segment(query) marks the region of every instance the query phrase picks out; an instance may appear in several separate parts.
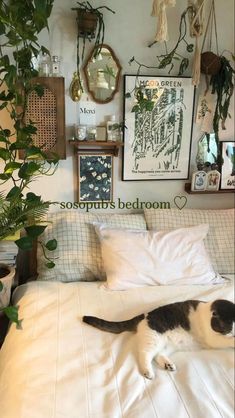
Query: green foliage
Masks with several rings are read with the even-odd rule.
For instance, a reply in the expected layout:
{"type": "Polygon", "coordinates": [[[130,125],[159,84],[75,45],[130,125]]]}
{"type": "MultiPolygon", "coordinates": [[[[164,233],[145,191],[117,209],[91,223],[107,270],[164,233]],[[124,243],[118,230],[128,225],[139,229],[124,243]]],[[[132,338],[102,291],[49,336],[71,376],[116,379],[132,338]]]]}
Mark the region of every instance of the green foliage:
{"type": "MultiPolygon", "coordinates": [[[[33,90],[40,98],[43,94],[43,86],[32,84],[32,78],[38,75],[32,64],[32,58],[44,52],[49,54],[48,50],[39,44],[38,36],[42,29],[48,28],[48,19],[51,13],[54,0],[1,0],[0,7],[0,111],[8,112],[12,121],[13,130],[6,129],[0,124],[0,186],[7,184],[9,192],[0,192],[0,241],[10,235],[14,235],[18,231],[23,230],[25,235],[15,242],[20,249],[30,250],[35,240],[39,238],[46,227],[42,222],[52,202],[48,201],[44,202],[41,197],[28,190],[31,183],[40,176],[53,174],[58,164],[58,159],[55,155],[54,159],[48,160],[44,152],[33,144],[33,135],[37,132],[37,128],[31,120],[27,125],[24,118],[27,105],[27,97],[33,90]],[[19,149],[23,155],[22,161],[18,161],[18,153],[19,149]]],[[[19,326],[17,307],[13,307],[3,308],[6,315],[19,326]]],[[[53,249],[55,249],[57,244],[55,240],[53,249]]],[[[46,256],[47,262],[52,262],[46,256]]]]}
{"type": "Polygon", "coordinates": [[[216,75],[212,75],[210,80],[210,84],[212,89],[212,94],[217,93],[217,98],[215,111],[213,119],[213,127],[215,134],[217,142],[219,141],[218,136],[220,121],[222,126],[222,129],[226,129],[225,124],[227,117],[231,117],[229,113],[229,109],[231,98],[233,94],[234,88],[234,76],[235,72],[230,63],[223,55],[221,58],[221,66],[220,70],[216,75]]]}
{"type": "Polygon", "coordinates": [[[89,1],[85,1],[81,2],[77,2],[78,6],[71,9],[78,12],[77,21],[79,27],[79,20],[83,17],[81,13],[89,13],[94,14],[97,18],[98,25],[97,26],[95,35],[92,33],[79,33],[77,41],[78,42],[77,47],[77,70],[79,70],[80,61],[84,59],[85,47],[85,42],[87,38],[90,42],[94,36],[95,38],[95,46],[101,45],[99,46],[101,47],[97,49],[96,54],[97,56],[100,52],[100,50],[104,42],[105,31],[105,27],[104,18],[102,11],[106,10],[114,14],[116,13],[113,10],[106,6],[100,6],[95,8],[91,5],[89,1]],[[79,37],[83,37],[83,45],[81,59],[79,55],[79,37]]]}
{"type": "MultiPolygon", "coordinates": [[[[194,50],[194,44],[188,44],[186,40],[187,30],[187,22],[188,14],[195,13],[194,6],[188,6],[184,11],[181,16],[180,20],[179,29],[179,35],[177,41],[175,45],[171,51],[157,57],[159,64],[157,68],[162,69],[167,68],[165,67],[170,66],[168,73],[169,75],[174,67],[175,61],[181,61],[180,63],[178,75],[180,76],[184,74],[189,65],[189,59],[181,56],[177,51],[180,44],[184,42],[186,46],[186,52],[192,53],[194,50]]],[[[149,45],[150,48],[156,41],[149,45]]]]}
{"type": "MultiPolygon", "coordinates": [[[[146,111],[152,111],[154,106],[155,102],[150,99],[152,98],[148,98],[143,91],[143,88],[141,87],[135,89],[135,93],[136,103],[133,107],[131,111],[136,113],[138,112],[142,113],[146,111]]],[[[128,93],[126,94],[126,98],[130,98],[132,94],[128,93]]]]}

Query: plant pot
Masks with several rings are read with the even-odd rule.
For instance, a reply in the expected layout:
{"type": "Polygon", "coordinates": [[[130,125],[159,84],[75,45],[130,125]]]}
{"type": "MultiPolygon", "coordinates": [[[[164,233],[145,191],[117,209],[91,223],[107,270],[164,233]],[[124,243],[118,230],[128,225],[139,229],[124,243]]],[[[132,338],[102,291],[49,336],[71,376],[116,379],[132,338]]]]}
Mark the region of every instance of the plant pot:
{"type": "Polygon", "coordinates": [[[3,308],[8,306],[10,301],[11,291],[12,286],[15,274],[15,268],[9,266],[5,264],[0,263],[0,281],[2,282],[3,286],[2,292],[1,290],[0,293],[0,308],[3,308]]]}
{"type": "Polygon", "coordinates": [[[221,66],[221,58],[217,55],[210,51],[208,51],[201,54],[201,72],[204,74],[211,75],[215,75],[219,73],[221,66]]]}
{"type": "Polygon", "coordinates": [[[77,12],[78,33],[79,37],[85,37],[94,38],[97,26],[98,20],[98,16],[94,13],[85,11],[82,9],[78,9],[77,12]]]}

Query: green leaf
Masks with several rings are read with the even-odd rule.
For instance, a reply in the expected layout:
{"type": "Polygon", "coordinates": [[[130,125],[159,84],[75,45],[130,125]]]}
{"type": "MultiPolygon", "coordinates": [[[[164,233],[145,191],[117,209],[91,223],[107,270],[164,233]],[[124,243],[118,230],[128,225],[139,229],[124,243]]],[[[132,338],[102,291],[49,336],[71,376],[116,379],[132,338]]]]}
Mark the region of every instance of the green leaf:
{"type": "Polygon", "coordinates": [[[194,48],[194,45],[192,44],[187,44],[187,48],[186,48],[188,52],[193,52],[194,48]]]}
{"type": "Polygon", "coordinates": [[[33,91],[34,90],[40,98],[41,97],[44,95],[44,86],[39,84],[35,84],[33,87],[33,91]]]}
{"type": "Polygon", "coordinates": [[[28,236],[34,239],[41,235],[43,233],[47,226],[45,225],[31,225],[33,226],[25,227],[25,231],[26,230],[28,236]]]}
{"type": "Polygon", "coordinates": [[[3,285],[0,279],[0,293],[3,289],[3,285]]]}
{"type": "Polygon", "coordinates": [[[180,65],[179,70],[179,74],[178,74],[179,76],[183,75],[183,74],[188,67],[189,65],[189,60],[187,58],[183,58],[180,65]]]}
{"type": "Polygon", "coordinates": [[[11,144],[9,148],[11,151],[14,150],[26,149],[28,145],[27,144],[26,142],[21,141],[17,140],[17,141],[11,144]]]}
{"type": "Polygon", "coordinates": [[[28,148],[25,153],[27,159],[45,159],[46,157],[46,155],[40,148],[33,146],[29,148],[28,148]]]}
{"type": "Polygon", "coordinates": [[[15,186],[9,191],[9,192],[6,197],[7,200],[10,200],[17,197],[22,196],[21,189],[19,187],[15,186]]]}
{"type": "Polygon", "coordinates": [[[5,174],[12,174],[15,170],[20,168],[21,167],[21,163],[13,162],[9,162],[11,163],[6,164],[4,171],[5,174]]]}
{"type": "Polygon", "coordinates": [[[46,248],[50,251],[54,251],[57,247],[57,240],[55,239],[51,239],[53,240],[49,240],[45,245],[46,248]]]}
{"type": "Polygon", "coordinates": [[[163,69],[164,68],[168,65],[171,64],[173,56],[171,54],[166,56],[160,61],[160,63],[158,67],[159,69],[163,69]]]}
{"type": "Polygon", "coordinates": [[[17,324],[17,327],[21,327],[21,323],[22,321],[18,319],[18,307],[14,306],[9,306],[3,309],[4,312],[11,322],[13,322],[17,324]]]}
{"type": "Polygon", "coordinates": [[[31,237],[27,236],[26,236],[24,237],[23,237],[15,241],[15,244],[21,249],[27,251],[31,250],[33,245],[33,239],[31,237]]]}
{"type": "Polygon", "coordinates": [[[10,153],[8,150],[4,148],[0,148],[0,159],[3,159],[4,161],[8,160],[11,154],[10,153]]]}
{"type": "Polygon", "coordinates": [[[55,267],[55,263],[51,261],[49,262],[48,262],[45,264],[47,268],[51,269],[55,267]]]}
{"type": "Polygon", "coordinates": [[[7,180],[12,176],[9,174],[0,174],[0,180],[6,181],[7,180]]]}
{"type": "Polygon", "coordinates": [[[32,192],[30,192],[26,194],[26,200],[30,202],[40,202],[41,200],[41,196],[38,196],[32,192]]]}
{"type": "Polygon", "coordinates": [[[131,94],[132,93],[128,92],[125,94],[125,98],[131,98],[131,94]]]}
{"type": "Polygon", "coordinates": [[[140,111],[140,107],[137,105],[133,106],[133,107],[131,111],[132,112],[136,112],[140,111]]]}
{"type": "Polygon", "coordinates": [[[40,166],[41,165],[36,163],[36,162],[33,161],[28,163],[27,162],[23,164],[22,165],[19,171],[18,176],[23,179],[26,179],[30,177],[36,172],[39,170],[40,166]]]}

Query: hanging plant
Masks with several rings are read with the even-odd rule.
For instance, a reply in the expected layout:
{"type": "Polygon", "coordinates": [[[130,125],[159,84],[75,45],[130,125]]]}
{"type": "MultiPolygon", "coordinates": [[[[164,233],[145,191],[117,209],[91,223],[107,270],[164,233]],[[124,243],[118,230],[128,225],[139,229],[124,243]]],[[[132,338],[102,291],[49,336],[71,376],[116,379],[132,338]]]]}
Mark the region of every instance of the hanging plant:
{"type": "MultiPolygon", "coordinates": [[[[165,67],[170,66],[168,73],[169,75],[174,67],[175,61],[180,62],[178,76],[182,75],[189,66],[189,59],[179,54],[178,49],[181,43],[185,43],[187,52],[192,53],[194,50],[194,46],[192,43],[188,43],[186,39],[187,33],[187,14],[195,12],[193,6],[188,6],[184,11],[181,16],[180,20],[179,29],[179,35],[175,45],[172,50],[168,53],[166,42],[165,43],[166,53],[156,57],[160,64],[154,68],[162,69],[167,68],[165,67]]],[[[155,41],[148,45],[151,47],[157,42],[155,41]]]]}
{"type": "Polygon", "coordinates": [[[233,94],[234,88],[234,76],[235,72],[230,64],[229,60],[222,56],[220,57],[221,63],[219,72],[211,76],[210,82],[212,94],[217,94],[216,106],[214,115],[213,120],[213,128],[218,141],[218,136],[220,121],[223,130],[226,130],[225,124],[227,117],[231,117],[229,109],[231,98],[233,94]]]}
{"type": "MultiPolygon", "coordinates": [[[[104,42],[105,30],[104,16],[103,15],[102,10],[107,10],[112,13],[115,14],[113,10],[106,6],[102,6],[95,8],[87,1],[82,2],[77,2],[79,7],[71,8],[77,12],[78,36],[78,43],[80,38],[84,39],[83,40],[83,46],[81,58],[83,61],[84,57],[86,40],[90,41],[95,39],[95,45],[101,45],[101,48],[104,42]]],[[[97,56],[99,52],[97,49],[97,56]]]]}

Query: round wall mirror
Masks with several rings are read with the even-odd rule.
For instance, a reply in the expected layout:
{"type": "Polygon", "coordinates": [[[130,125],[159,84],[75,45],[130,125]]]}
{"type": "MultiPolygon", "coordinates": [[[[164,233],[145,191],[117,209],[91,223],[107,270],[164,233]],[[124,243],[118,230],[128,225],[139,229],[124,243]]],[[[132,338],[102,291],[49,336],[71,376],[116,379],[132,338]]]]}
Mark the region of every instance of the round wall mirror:
{"type": "Polygon", "coordinates": [[[113,98],[118,89],[121,67],[119,62],[113,50],[107,45],[104,44],[95,46],[90,55],[84,67],[84,72],[88,91],[91,95],[94,101],[100,104],[110,102],[113,98]]]}

